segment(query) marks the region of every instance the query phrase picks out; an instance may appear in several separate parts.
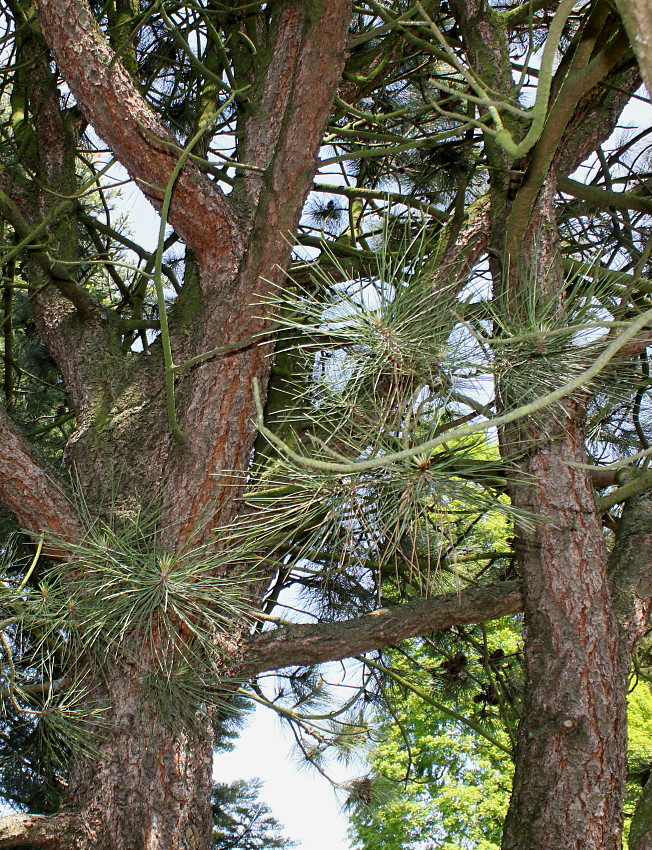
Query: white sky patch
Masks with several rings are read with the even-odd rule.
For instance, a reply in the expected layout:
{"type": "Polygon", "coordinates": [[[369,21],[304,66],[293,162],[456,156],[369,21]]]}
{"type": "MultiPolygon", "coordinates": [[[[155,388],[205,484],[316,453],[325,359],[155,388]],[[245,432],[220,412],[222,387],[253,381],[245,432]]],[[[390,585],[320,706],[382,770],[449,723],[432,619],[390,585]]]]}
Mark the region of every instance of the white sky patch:
{"type": "MultiPolygon", "coordinates": [[[[329,782],[312,768],[300,768],[291,752],[294,740],[290,732],[279,720],[272,710],[258,707],[246,724],[235,749],[229,753],[219,753],[214,760],[214,781],[230,783],[237,779],[260,778],[265,783],[259,795],[284,827],[284,834],[297,841],[301,850],[346,850],[351,846],[346,836],[348,818],[342,813],[342,802],[329,782]]],[[[335,782],[342,783],[359,775],[361,771],[333,763],[329,768],[329,774],[335,782]]]]}

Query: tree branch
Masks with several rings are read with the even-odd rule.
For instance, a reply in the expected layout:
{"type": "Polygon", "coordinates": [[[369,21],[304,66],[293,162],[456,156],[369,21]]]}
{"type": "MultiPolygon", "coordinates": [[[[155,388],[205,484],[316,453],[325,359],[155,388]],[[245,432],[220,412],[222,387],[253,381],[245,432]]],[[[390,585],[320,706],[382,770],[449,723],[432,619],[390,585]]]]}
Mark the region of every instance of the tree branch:
{"type": "MultiPolygon", "coordinates": [[[[22,526],[35,534],[42,534],[59,540],[78,537],[82,532],[79,520],[66,496],[63,484],[57,481],[54,475],[38,460],[27,442],[18,431],[4,411],[0,408],[0,498],[7,508],[12,511],[22,526]]],[[[46,552],[54,556],[62,554],[46,544],[46,552]]]]}
{"type": "Polygon", "coordinates": [[[72,814],[61,812],[51,816],[24,814],[16,814],[0,818],[0,848],[13,848],[17,846],[60,846],[64,836],[68,850],[81,850],[89,845],[83,836],[85,823],[83,817],[77,814],[72,814]]]}
{"type": "Polygon", "coordinates": [[[641,3],[634,0],[616,0],[616,4],[624,25],[632,44],[642,76],[648,91],[652,91],[652,43],[650,36],[652,29],[652,8],[649,3],[641,3]]]}
{"type": "MultiPolygon", "coordinates": [[[[73,206],[73,200],[64,200],[43,220],[34,226],[24,218],[19,208],[0,187],[0,214],[11,225],[20,242],[2,256],[3,263],[7,263],[11,257],[17,255],[25,247],[29,247],[41,237],[51,222],[73,206]]],[[[71,277],[67,268],[51,256],[46,248],[37,248],[31,247],[31,256],[59,290],[84,316],[99,312],[99,306],[90,294],[71,277]]],[[[0,175],[0,183],[5,184],[4,175],[0,175]]]]}
{"type": "MultiPolygon", "coordinates": [[[[41,27],[58,65],[86,117],[155,206],[159,207],[178,158],[178,142],[157,119],[112,51],[85,0],[36,0],[41,27]]],[[[232,267],[242,239],[239,226],[226,196],[189,160],[177,178],[169,218],[175,229],[200,258],[209,256],[232,267]]]]}
{"type": "Polygon", "coordinates": [[[459,593],[455,592],[381,609],[354,619],[340,622],[290,626],[284,626],[249,638],[243,648],[243,667],[247,675],[294,666],[310,665],[352,657],[370,651],[395,645],[406,639],[423,635],[455,625],[483,622],[504,616],[519,613],[524,609],[520,582],[506,582],[501,584],[467,588],[459,593]]]}
{"type": "Polygon", "coordinates": [[[595,205],[602,209],[609,207],[624,210],[632,210],[652,215],[652,200],[632,192],[616,192],[579,182],[560,175],[557,179],[557,188],[562,192],[595,205]]]}
{"type": "Polygon", "coordinates": [[[272,3],[274,36],[260,53],[262,68],[255,67],[256,106],[243,121],[243,138],[239,159],[265,170],[262,181],[256,171],[237,177],[232,193],[244,207],[255,204],[243,258],[236,277],[221,291],[210,286],[215,270],[205,263],[200,272],[205,299],[195,339],[194,357],[221,347],[226,353],[181,379],[178,391],[179,425],[186,441],[184,453],[170,457],[167,491],[180,538],[208,510],[214,511],[215,522],[228,522],[230,518],[222,512],[222,504],[235,505],[232,479],[225,488],[224,469],[246,469],[256,435],[252,424],[254,379],[266,386],[271,365],[270,348],[257,346],[241,350],[231,347],[238,341],[269,328],[265,313],[272,309],[261,304],[271,285],[281,281],[292,250],[288,236],[295,231],[303,202],[312,182],[319,147],[345,59],[351,10],[350,0],[332,0],[328,3],[272,3]],[[181,482],[206,481],[203,487],[189,487],[181,482]]]}

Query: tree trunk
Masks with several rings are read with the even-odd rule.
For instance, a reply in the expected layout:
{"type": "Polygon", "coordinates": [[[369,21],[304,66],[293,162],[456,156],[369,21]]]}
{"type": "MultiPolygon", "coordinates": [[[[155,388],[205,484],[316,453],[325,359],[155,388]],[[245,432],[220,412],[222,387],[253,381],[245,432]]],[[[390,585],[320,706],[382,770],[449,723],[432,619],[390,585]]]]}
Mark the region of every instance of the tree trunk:
{"type": "MultiPolygon", "coordinates": [[[[617,850],[621,845],[626,768],[626,691],[633,642],[624,638],[622,619],[614,601],[601,520],[588,471],[581,414],[582,399],[574,399],[521,426],[510,426],[501,436],[501,452],[520,470],[510,488],[512,504],[536,517],[530,528],[522,524],[516,535],[517,566],[523,578],[525,622],[525,687],[522,719],[519,726],[514,784],[503,836],[503,850],[617,850]]],[[[596,109],[595,90],[574,91],[568,83],[566,97],[555,104],[559,120],[547,128],[525,168],[521,184],[515,188],[497,178],[494,183],[492,240],[494,251],[494,292],[502,301],[505,316],[517,328],[533,329],[538,309],[544,323],[565,310],[566,291],[555,211],[556,175],[571,173],[597,144],[612,125],[608,121],[597,130],[590,119],[577,131],[581,114],[590,118],[596,109]],[[511,210],[506,229],[500,215],[505,209],[511,210]]],[[[545,368],[547,351],[519,355],[518,366],[509,372],[500,391],[511,407],[520,396],[510,396],[515,381],[528,392],[533,383],[532,370],[541,354],[545,368]]],[[[554,382],[565,364],[553,360],[543,378],[554,382]]],[[[625,104],[614,103],[611,120],[625,104]]]]}
{"type": "MultiPolygon", "coordinates": [[[[345,58],[351,12],[350,1],[269,4],[265,48],[247,57],[246,86],[253,99],[237,127],[245,168],[228,196],[189,160],[179,170],[178,140],[155,114],[100,29],[85,0],[39,0],[35,4],[43,34],[70,89],[88,120],[159,210],[166,187],[174,188],[167,221],[185,243],[189,262],[196,262],[198,273],[169,312],[171,355],[177,365],[194,356],[200,362],[175,374],[175,410],[182,438],[173,439],[169,430],[170,388],[161,344],[151,346],[148,358],[125,356],[113,316],[69,276],[77,270],[54,268],[48,258],[33,253],[32,271],[37,292],[33,313],[39,333],[62,370],[77,424],[66,453],[90,514],[128,514],[154,502],[161,510],[157,550],[180,553],[190,540],[219,546],[219,526],[231,522],[241,506],[232,475],[248,468],[255,438],[254,382],[264,395],[272,359],[255,336],[271,323],[261,297],[282,276],[291,252],[288,234],[293,232],[313,177],[318,150],[345,58]]],[[[178,718],[158,714],[145,682],[154,669],[141,650],[135,667],[123,659],[114,665],[110,678],[101,671],[90,676],[89,696],[107,709],[96,759],[75,752],[63,811],[46,827],[37,819],[23,830],[21,842],[81,850],[208,850],[211,844],[211,774],[213,743],[209,712],[189,722],[181,705],[178,718]]],[[[44,39],[33,15],[24,42],[40,73],[25,76],[26,100],[39,105],[32,169],[61,194],[42,192],[50,207],[75,193],[75,139],[68,127],[44,39]]],[[[65,510],[44,517],[23,493],[9,493],[20,521],[29,529],[79,540],[85,530],[57,486],[50,483],[40,489],[65,510]]],[[[67,239],[63,259],[74,259],[77,210],[68,207],[62,226],[52,232],[53,245],[67,239]]],[[[15,437],[16,461],[36,484],[47,478],[26,445],[15,437]]],[[[235,646],[242,637],[242,623],[234,618],[232,633],[224,638],[235,646]]],[[[264,579],[251,587],[252,603],[264,587],[264,579]]]]}
{"type": "Polygon", "coordinates": [[[525,654],[526,676],[523,716],[519,731],[513,792],[503,840],[503,850],[569,850],[615,850],[620,847],[626,768],[626,685],[630,657],[621,647],[621,635],[608,582],[606,548],[589,478],[579,465],[586,463],[582,432],[571,416],[556,440],[542,437],[522,470],[533,478],[513,488],[513,503],[541,518],[533,530],[523,530],[519,536],[520,566],[523,572],[525,603],[525,654]]]}
{"type": "MultiPolygon", "coordinates": [[[[74,758],[63,812],[78,815],[83,841],[78,837],[79,847],[107,850],[204,850],[211,846],[211,812],[210,801],[213,747],[212,734],[208,723],[190,730],[179,727],[172,729],[161,722],[141,692],[136,675],[120,673],[109,685],[112,707],[98,759],[81,756],[74,758]]],[[[59,847],[68,847],[68,836],[63,836],[59,847]]]]}

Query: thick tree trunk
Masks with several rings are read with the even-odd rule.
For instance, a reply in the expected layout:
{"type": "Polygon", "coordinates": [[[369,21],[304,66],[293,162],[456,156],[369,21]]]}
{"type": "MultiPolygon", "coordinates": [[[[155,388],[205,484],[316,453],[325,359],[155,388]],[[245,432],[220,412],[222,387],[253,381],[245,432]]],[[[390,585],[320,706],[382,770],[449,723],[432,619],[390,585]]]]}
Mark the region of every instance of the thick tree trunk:
{"type": "MultiPolygon", "coordinates": [[[[237,490],[223,474],[247,469],[254,438],[253,380],[266,384],[270,365],[265,350],[252,347],[251,336],[269,327],[261,297],[271,281],[280,281],[290,252],[286,236],[295,227],[343,65],[351,10],[350,0],[263,3],[268,14],[265,49],[254,51],[246,72],[248,103],[237,129],[241,170],[228,197],[189,159],[177,175],[179,141],[155,115],[130,75],[136,71],[115,55],[85,0],[35,0],[43,31],[67,85],[88,120],[158,208],[166,187],[174,188],[168,221],[186,243],[200,273],[169,315],[174,363],[195,357],[195,368],[176,372],[176,412],[185,440],[172,441],[166,423],[162,356],[155,346],[148,360],[125,357],[116,323],[71,276],[71,268],[34,251],[35,317],[39,333],[60,365],[78,425],[68,449],[89,503],[100,511],[113,482],[120,480],[120,500],[132,507],[165,490],[165,548],[178,551],[192,534],[205,539],[238,513],[237,490]]],[[[541,523],[519,535],[525,593],[527,686],[513,799],[505,831],[505,848],[524,850],[578,847],[615,850],[619,841],[625,753],[625,680],[634,637],[628,624],[633,608],[609,578],[601,527],[587,475],[577,465],[585,461],[581,431],[572,417],[551,423],[558,437],[544,438],[545,426],[527,435],[530,448],[520,468],[533,478],[512,487],[513,503],[540,516],[541,523]]],[[[142,694],[141,674],[122,664],[106,685],[107,725],[98,760],[75,756],[64,811],[47,823],[34,819],[16,836],[21,842],[81,850],[208,850],[210,843],[210,773],[212,749],[208,727],[166,726],[142,694]]],[[[488,138],[493,183],[491,239],[494,267],[504,255],[504,245],[539,253],[537,297],[563,298],[554,217],[554,159],[565,155],[563,173],[570,173],[598,142],[589,118],[605,106],[614,122],[619,110],[607,97],[626,100],[622,85],[603,89],[598,85],[626,50],[617,46],[586,75],[581,60],[564,81],[552,117],[530,163],[515,162],[488,138]],[[548,210],[532,212],[545,181],[548,210]],[[503,238],[508,210],[512,210],[510,239],[503,238]],[[570,120],[587,126],[577,134],[570,120]]],[[[261,648],[265,635],[252,640],[249,672],[276,667],[283,661],[316,661],[395,642],[424,628],[521,608],[521,593],[512,586],[499,601],[481,592],[443,600],[437,616],[416,605],[400,629],[386,611],[351,624],[358,640],[338,624],[327,631],[327,650],[305,628],[286,631],[286,646],[273,658],[261,648]]],[[[33,44],[25,44],[40,63],[30,84],[38,151],[30,167],[55,194],[42,193],[41,215],[75,193],[74,142],[40,33],[34,22],[33,44]]],[[[29,529],[74,539],[81,535],[79,518],[46,478],[27,446],[0,416],[11,457],[11,476],[0,475],[2,497],[29,529]],[[46,498],[34,499],[34,482],[42,485],[46,498]]],[[[490,5],[473,0],[456,0],[450,4],[473,60],[491,91],[516,96],[504,20],[490,5]]],[[[76,259],[76,212],[48,234],[63,260],[76,259]]],[[[0,828],[0,846],[11,840],[0,828]]],[[[243,638],[234,623],[234,643],[243,638]]],[[[463,252],[471,264],[475,251],[463,252]]]]}
{"type": "Polygon", "coordinates": [[[503,850],[615,850],[620,847],[626,768],[626,683],[630,657],[622,651],[621,635],[608,581],[606,549],[590,481],[579,465],[586,463],[583,435],[570,417],[558,439],[541,439],[523,469],[533,478],[513,488],[513,503],[541,518],[533,530],[522,530],[519,541],[525,600],[525,648],[526,680],[522,722],[519,732],[513,793],[504,833],[503,850]]]}
{"type": "MultiPolygon", "coordinates": [[[[87,118],[157,207],[172,178],[175,185],[168,219],[197,263],[198,275],[170,314],[171,353],[176,364],[226,346],[229,351],[205,359],[176,375],[176,413],[184,440],[172,440],[167,428],[162,354],[155,345],[148,358],[125,357],[112,317],[76,287],[43,269],[38,273],[56,280],[56,290],[36,304],[38,330],[63,372],[77,424],[67,452],[91,511],[103,512],[110,504],[131,510],[152,500],[163,505],[157,545],[171,552],[183,550],[185,543],[215,540],[217,527],[232,520],[241,506],[231,473],[248,469],[255,436],[254,380],[264,392],[272,360],[251,338],[270,324],[260,300],[270,281],[280,280],[291,250],[287,235],[294,230],[314,173],[317,153],[345,56],[351,10],[350,0],[336,0],[327,4],[282,2],[270,5],[266,47],[251,60],[249,87],[256,97],[238,129],[246,168],[228,197],[190,159],[177,175],[178,141],[158,119],[113,51],[84,0],[37,0],[40,23],[62,73],[87,118]]],[[[62,816],[53,822],[62,832],[25,828],[24,836],[49,846],[95,850],[208,850],[212,841],[210,809],[212,737],[208,720],[197,726],[183,718],[167,726],[141,686],[147,659],[140,657],[137,670],[119,662],[105,685],[106,725],[96,760],[75,754],[62,816]]],[[[74,179],[74,145],[67,139],[54,78],[40,33],[34,22],[35,49],[44,80],[32,102],[45,103],[38,130],[45,182],[59,187],[63,178],[74,179]]],[[[30,528],[52,532],[57,524],[41,527],[30,515],[30,528]]],[[[74,517],[66,523],[74,540],[80,537],[74,517]]],[[[233,622],[232,642],[238,644],[243,626],[233,622]]],[[[33,459],[20,443],[25,464],[33,459]]],[[[18,510],[26,510],[12,492],[18,510]]]]}
{"type": "MultiPolygon", "coordinates": [[[[622,618],[614,600],[601,521],[588,472],[580,403],[570,400],[563,407],[549,411],[546,417],[507,429],[501,438],[503,455],[515,462],[523,477],[509,488],[513,505],[537,517],[532,527],[522,527],[517,534],[518,566],[522,573],[525,617],[525,687],[523,713],[519,729],[513,790],[503,836],[503,850],[617,850],[621,845],[626,768],[626,691],[633,642],[624,638],[622,618]]],[[[494,291],[502,298],[506,317],[513,313],[516,327],[531,320],[531,307],[549,317],[563,311],[566,292],[555,213],[556,173],[569,173],[600,143],[591,120],[577,133],[571,123],[592,115],[596,90],[568,94],[569,105],[560,107],[558,126],[550,126],[531,156],[521,184],[512,198],[510,187],[495,181],[496,202],[492,233],[495,258],[507,257],[504,271],[495,263],[494,291]],[[499,216],[506,204],[513,210],[506,230],[499,216]]],[[[508,401],[514,374],[508,375],[501,390],[508,401]]],[[[519,382],[533,382],[525,362],[519,382]]],[[[618,103],[610,114],[615,117],[622,106],[618,103]]]]}
{"type": "MultiPolygon", "coordinates": [[[[78,815],[84,843],[79,845],[90,850],[191,850],[207,850],[211,845],[211,814],[210,801],[213,743],[209,723],[202,731],[199,720],[196,730],[170,729],[159,720],[141,692],[134,674],[119,676],[109,685],[112,707],[98,759],[74,758],[63,812],[78,815]]],[[[59,847],[67,847],[68,836],[63,836],[59,847]]]]}

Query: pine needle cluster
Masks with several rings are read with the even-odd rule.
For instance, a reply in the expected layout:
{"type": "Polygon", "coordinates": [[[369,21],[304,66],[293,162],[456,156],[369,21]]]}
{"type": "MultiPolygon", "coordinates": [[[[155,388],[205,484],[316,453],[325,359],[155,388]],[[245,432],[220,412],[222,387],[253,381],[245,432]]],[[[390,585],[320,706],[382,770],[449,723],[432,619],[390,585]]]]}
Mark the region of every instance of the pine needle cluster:
{"type": "Polygon", "coordinates": [[[61,541],[69,553],[68,560],[43,574],[38,582],[28,581],[31,570],[19,581],[11,577],[18,568],[14,554],[7,551],[4,577],[0,582],[0,607],[2,611],[2,702],[5,710],[30,716],[33,729],[54,742],[65,742],[64,749],[87,748],[91,729],[96,736],[105,722],[107,704],[101,695],[118,669],[128,669],[138,681],[142,700],[167,725],[191,724],[213,707],[223,705],[223,687],[229,676],[228,657],[237,623],[246,631],[251,612],[246,590],[252,576],[241,573],[224,578],[225,556],[210,545],[190,546],[174,554],[158,546],[157,514],[143,513],[118,521],[89,520],[84,537],[77,542],[61,541]]]}
{"type": "Polygon", "coordinates": [[[490,452],[485,436],[457,439],[431,450],[419,450],[424,443],[454,427],[463,414],[458,392],[490,362],[479,363],[477,343],[459,320],[461,281],[453,280],[445,287],[433,288],[433,249],[424,226],[400,227],[398,234],[386,217],[375,266],[353,278],[331,253],[326,268],[317,267],[311,286],[287,285],[273,295],[276,322],[293,339],[299,339],[311,379],[288,393],[288,414],[282,422],[283,442],[267,431],[275,461],[253,472],[246,497],[259,533],[262,526],[287,569],[314,568],[339,581],[342,575],[380,596],[382,582],[390,575],[426,595],[437,586],[440,565],[455,555],[458,521],[490,512],[511,513],[510,505],[499,496],[505,485],[505,468],[488,460],[490,452]],[[357,469],[357,462],[375,461],[373,468],[357,469]],[[391,457],[403,451],[405,456],[397,460],[391,457]]]}

